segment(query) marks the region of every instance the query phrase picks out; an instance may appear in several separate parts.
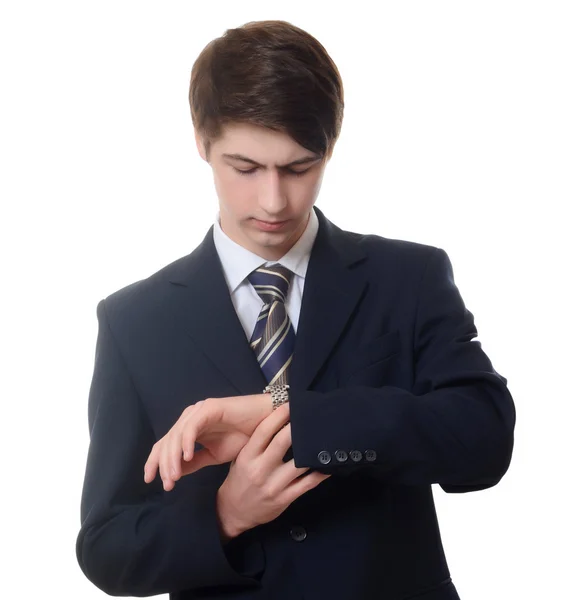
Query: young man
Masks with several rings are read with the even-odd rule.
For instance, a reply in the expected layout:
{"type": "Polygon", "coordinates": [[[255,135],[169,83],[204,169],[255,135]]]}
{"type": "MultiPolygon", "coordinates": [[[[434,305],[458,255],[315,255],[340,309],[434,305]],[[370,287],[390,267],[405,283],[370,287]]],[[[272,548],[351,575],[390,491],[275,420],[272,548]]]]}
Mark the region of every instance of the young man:
{"type": "Polygon", "coordinates": [[[437,483],[447,492],[469,492],[494,486],[509,468],[516,411],[504,378],[496,372],[477,341],[475,324],[455,285],[449,258],[443,250],[425,245],[344,231],[328,220],[314,204],[343,120],[343,86],[336,67],[318,40],[285,21],[263,21],[230,30],[203,49],[192,70],[190,101],[198,151],[213,169],[220,214],[197,249],[147,278],[117,291],[98,304],[99,333],[88,407],[91,437],[82,501],[82,525],[77,544],[78,561],[87,577],[108,594],[143,596],[164,593],[175,599],[225,598],[367,600],[390,599],[457,600],[443,552],[430,486],[437,483]]]}

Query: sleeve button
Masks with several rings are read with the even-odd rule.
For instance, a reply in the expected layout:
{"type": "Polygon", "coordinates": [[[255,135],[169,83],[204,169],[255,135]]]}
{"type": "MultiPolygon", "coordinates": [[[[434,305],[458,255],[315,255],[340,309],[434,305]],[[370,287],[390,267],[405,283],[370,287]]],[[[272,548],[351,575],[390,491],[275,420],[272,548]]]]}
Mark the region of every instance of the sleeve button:
{"type": "Polygon", "coordinates": [[[362,459],[362,452],[361,452],[358,450],[354,450],[350,452],[350,458],[351,458],[353,462],[357,463],[361,461],[362,459]]]}
{"type": "Polygon", "coordinates": [[[341,463],[347,462],[348,458],[348,454],[346,451],[342,450],[337,450],[335,453],[335,457],[338,462],[341,463]]]}
{"type": "Polygon", "coordinates": [[[377,454],[375,450],[369,449],[370,450],[366,450],[365,455],[366,460],[369,462],[373,462],[376,460],[377,456],[377,454]]]}

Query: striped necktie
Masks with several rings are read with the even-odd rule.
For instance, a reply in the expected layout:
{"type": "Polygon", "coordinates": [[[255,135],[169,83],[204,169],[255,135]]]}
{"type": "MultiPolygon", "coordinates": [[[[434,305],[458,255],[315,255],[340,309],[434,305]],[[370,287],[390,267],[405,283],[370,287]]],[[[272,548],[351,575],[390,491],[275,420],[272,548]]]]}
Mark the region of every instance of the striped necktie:
{"type": "Polygon", "coordinates": [[[248,279],[261,299],[264,303],[257,320],[250,342],[251,346],[255,352],[262,371],[269,385],[277,384],[279,385],[288,384],[288,368],[292,360],[295,338],[295,333],[285,308],[285,304],[293,272],[278,263],[269,267],[263,266],[257,269],[248,275],[248,279]]]}

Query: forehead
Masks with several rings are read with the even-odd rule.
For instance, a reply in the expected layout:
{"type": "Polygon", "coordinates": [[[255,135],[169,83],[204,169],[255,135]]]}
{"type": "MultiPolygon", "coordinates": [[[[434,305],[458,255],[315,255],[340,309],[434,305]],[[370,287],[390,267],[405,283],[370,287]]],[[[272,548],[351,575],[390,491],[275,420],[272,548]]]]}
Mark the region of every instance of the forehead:
{"type": "Polygon", "coordinates": [[[287,134],[250,124],[236,123],[226,125],[223,129],[223,134],[214,145],[214,150],[220,154],[241,154],[261,163],[272,165],[276,163],[281,164],[288,163],[294,160],[308,156],[316,156],[312,152],[304,148],[287,134]]]}

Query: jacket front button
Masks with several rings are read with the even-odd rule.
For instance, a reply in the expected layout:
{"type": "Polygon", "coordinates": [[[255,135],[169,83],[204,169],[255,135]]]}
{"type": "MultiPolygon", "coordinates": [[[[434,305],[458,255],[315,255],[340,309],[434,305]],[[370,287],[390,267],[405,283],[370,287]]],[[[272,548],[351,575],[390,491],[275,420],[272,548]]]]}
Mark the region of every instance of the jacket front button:
{"type": "Polygon", "coordinates": [[[318,455],[318,457],[319,461],[323,464],[327,464],[331,462],[331,454],[327,451],[321,451],[318,455]]]}
{"type": "Polygon", "coordinates": [[[376,451],[372,450],[366,450],[365,455],[366,460],[370,462],[374,462],[376,459],[377,455],[376,451]]]}
{"type": "Polygon", "coordinates": [[[307,533],[303,526],[295,526],[291,528],[290,533],[291,536],[294,541],[301,542],[307,537],[307,533]]]}
{"type": "Polygon", "coordinates": [[[348,454],[346,451],[342,450],[338,450],[334,453],[336,458],[339,463],[343,463],[347,461],[348,459],[348,454]]]}

